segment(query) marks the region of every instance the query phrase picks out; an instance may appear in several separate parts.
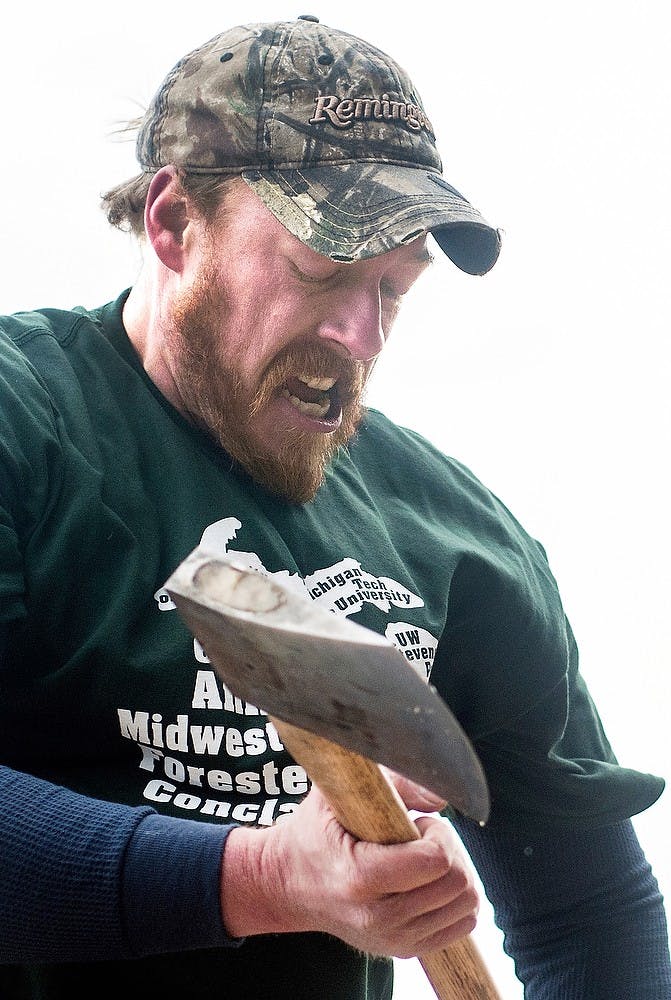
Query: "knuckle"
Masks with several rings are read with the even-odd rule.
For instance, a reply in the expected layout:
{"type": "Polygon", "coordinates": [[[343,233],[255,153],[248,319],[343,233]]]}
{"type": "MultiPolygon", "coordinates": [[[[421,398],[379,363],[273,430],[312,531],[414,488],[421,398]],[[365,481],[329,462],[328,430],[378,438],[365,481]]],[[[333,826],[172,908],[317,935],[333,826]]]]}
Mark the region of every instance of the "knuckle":
{"type": "Polygon", "coordinates": [[[466,893],[473,888],[471,880],[466,870],[461,867],[454,867],[450,873],[450,880],[453,888],[459,895],[466,893]]]}
{"type": "Polygon", "coordinates": [[[475,887],[470,885],[464,894],[466,904],[476,917],[480,909],[480,897],[475,887]]]}

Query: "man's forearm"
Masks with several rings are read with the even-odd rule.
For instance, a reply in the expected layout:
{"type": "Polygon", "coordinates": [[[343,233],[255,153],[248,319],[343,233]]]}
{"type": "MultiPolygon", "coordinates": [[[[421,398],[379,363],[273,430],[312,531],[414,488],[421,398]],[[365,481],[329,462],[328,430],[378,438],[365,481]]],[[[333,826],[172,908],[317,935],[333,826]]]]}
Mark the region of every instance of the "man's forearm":
{"type": "Polygon", "coordinates": [[[525,1000],[669,1000],[671,996],[671,968],[669,960],[668,932],[661,894],[629,821],[608,828],[530,837],[474,829],[472,825],[458,820],[457,827],[477,867],[495,911],[496,921],[504,932],[506,949],[514,959],[518,976],[525,984],[525,1000]]]}
{"type": "Polygon", "coordinates": [[[219,911],[219,874],[221,853],[228,828],[159,816],[149,807],[131,807],[89,798],[23,773],[0,766],[0,963],[52,962],[128,958],[144,954],[228,944],[219,911]]]}

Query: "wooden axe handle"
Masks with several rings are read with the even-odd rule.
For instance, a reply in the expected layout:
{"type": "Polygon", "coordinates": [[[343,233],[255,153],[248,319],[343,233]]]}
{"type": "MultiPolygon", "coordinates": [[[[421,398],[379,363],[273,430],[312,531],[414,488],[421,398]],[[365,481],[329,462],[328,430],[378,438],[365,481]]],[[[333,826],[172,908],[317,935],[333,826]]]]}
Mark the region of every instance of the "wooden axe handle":
{"type": "MultiPolygon", "coordinates": [[[[297,762],[301,764],[329,802],[341,825],[358,839],[381,844],[403,843],[420,838],[420,834],[397,793],[375,763],[330,741],[280,720],[272,718],[284,744],[297,762]]],[[[420,961],[439,1000],[502,1000],[472,937],[465,937],[444,949],[421,956],[420,961]]]]}

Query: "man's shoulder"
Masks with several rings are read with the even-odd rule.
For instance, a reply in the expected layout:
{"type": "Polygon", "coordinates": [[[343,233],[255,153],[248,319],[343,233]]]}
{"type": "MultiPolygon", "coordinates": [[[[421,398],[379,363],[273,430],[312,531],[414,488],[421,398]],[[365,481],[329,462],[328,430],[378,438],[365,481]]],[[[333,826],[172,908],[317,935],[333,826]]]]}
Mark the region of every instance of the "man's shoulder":
{"type": "Polygon", "coordinates": [[[68,402],[78,394],[80,385],[86,382],[88,369],[95,366],[94,356],[98,353],[93,346],[95,341],[104,339],[97,312],[78,307],[73,309],[46,308],[0,316],[0,404],[3,414],[13,414],[16,420],[22,412],[28,417],[37,412],[43,413],[45,417],[55,409],[61,411],[68,408],[68,402]]]}
{"type": "Polygon", "coordinates": [[[418,446],[426,445],[432,447],[427,439],[418,432],[396,422],[377,409],[368,406],[358,434],[358,438],[364,447],[378,447],[394,449],[407,448],[413,450],[418,446]]]}
{"type": "Polygon", "coordinates": [[[41,308],[0,316],[0,371],[14,373],[14,378],[34,380],[46,386],[69,381],[75,370],[86,369],[100,350],[108,354],[106,343],[108,339],[103,320],[108,305],[94,310],[77,306],[71,309],[55,308],[41,308]]]}
{"type": "MultiPolygon", "coordinates": [[[[0,316],[0,417],[4,430],[0,455],[3,471],[3,503],[13,504],[17,498],[27,494],[29,481],[36,496],[36,471],[45,468],[47,450],[53,457],[58,449],[57,414],[49,384],[49,373],[54,364],[53,349],[41,352],[39,346],[47,335],[55,345],[51,318],[42,310],[0,316]],[[44,362],[39,361],[43,352],[44,362]]],[[[68,323],[61,321],[53,324],[55,329],[64,335],[68,323]]]]}
{"type": "Polygon", "coordinates": [[[442,477],[447,476],[483,489],[481,483],[468,467],[454,457],[442,450],[419,431],[395,422],[374,408],[368,408],[364,419],[357,435],[356,444],[362,458],[365,456],[377,465],[393,465],[409,471],[413,469],[425,476],[434,471],[442,477]]]}
{"type": "Polygon", "coordinates": [[[410,504],[415,511],[426,514],[439,509],[444,516],[451,514],[463,521],[477,526],[477,532],[480,536],[487,526],[497,536],[502,531],[526,538],[526,534],[503,502],[465,463],[443,451],[420,432],[396,423],[375,409],[368,409],[364,421],[349,448],[350,457],[370,492],[378,496],[394,496],[410,504]]]}
{"type": "Polygon", "coordinates": [[[73,330],[83,321],[92,317],[90,313],[80,308],[69,310],[54,308],[41,308],[30,311],[23,311],[0,316],[0,330],[5,337],[19,348],[32,339],[39,336],[49,336],[61,341],[65,340],[72,335],[73,330]]]}
{"type": "Polygon", "coordinates": [[[68,310],[52,308],[46,308],[0,316],[0,364],[3,368],[27,375],[42,373],[48,376],[56,361],[56,355],[62,355],[69,345],[75,342],[77,327],[92,320],[92,315],[83,309],[68,310]]]}

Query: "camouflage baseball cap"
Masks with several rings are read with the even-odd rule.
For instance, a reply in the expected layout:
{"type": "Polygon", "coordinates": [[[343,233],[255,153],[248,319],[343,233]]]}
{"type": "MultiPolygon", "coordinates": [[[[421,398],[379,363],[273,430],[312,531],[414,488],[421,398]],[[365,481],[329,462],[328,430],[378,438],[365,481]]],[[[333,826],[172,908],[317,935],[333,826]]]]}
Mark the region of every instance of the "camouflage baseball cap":
{"type": "Polygon", "coordinates": [[[240,175],[291,233],[317,252],[343,262],[381,254],[430,230],[445,253],[464,271],[475,274],[487,273],[499,256],[500,236],[467,200],[444,179],[433,129],[419,96],[404,70],[378,49],[358,38],[318,23],[317,19],[306,15],[293,22],[243,25],[227,30],[184,57],[167,76],[144,117],[137,141],[137,158],[146,172],[171,164],[192,173],[240,175]]]}

